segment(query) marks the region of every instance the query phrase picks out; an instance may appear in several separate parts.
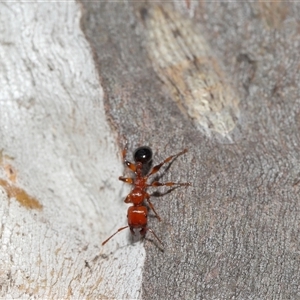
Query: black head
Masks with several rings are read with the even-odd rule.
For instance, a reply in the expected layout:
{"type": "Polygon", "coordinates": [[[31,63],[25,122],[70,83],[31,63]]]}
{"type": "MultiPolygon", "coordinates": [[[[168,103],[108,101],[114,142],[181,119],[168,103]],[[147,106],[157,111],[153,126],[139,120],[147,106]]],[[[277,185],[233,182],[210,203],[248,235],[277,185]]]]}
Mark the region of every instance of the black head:
{"type": "Polygon", "coordinates": [[[141,162],[139,163],[145,164],[149,163],[152,159],[152,152],[151,148],[146,146],[143,146],[136,149],[133,156],[134,156],[134,161],[137,162],[141,162]]]}

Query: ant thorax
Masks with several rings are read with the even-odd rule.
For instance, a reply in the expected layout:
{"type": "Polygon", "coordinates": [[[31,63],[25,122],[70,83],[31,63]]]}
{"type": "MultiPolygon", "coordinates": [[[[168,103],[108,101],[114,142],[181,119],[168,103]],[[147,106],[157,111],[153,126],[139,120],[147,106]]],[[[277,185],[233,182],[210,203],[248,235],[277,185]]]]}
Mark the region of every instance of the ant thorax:
{"type": "Polygon", "coordinates": [[[145,199],[146,192],[145,192],[143,188],[137,186],[135,187],[134,187],[130,194],[130,202],[134,204],[135,205],[141,205],[145,199]]]}
{"type": "Polygon", "coordinates": [[[137,176],[134,180],[134,186],[137,188],[139,188],[143,190],[147,187],[146,183],[147,179],[148,178],[140,177],[137,176]]]}
{"type": "Polygon", "coordinates": [[[147,226],[147,222],[148,208],[153,211],[159,221],[161,221],[161,219],[157,213],[150,199],[150,194],[147,193],[147,189],[151,187],[156,187],[165,186],[170,187],[183,186],[187,187],[191,185],[189,182],[181,183],[183,182],[164,182],[154,181],[148,185],[147,182],[148,178],[158,172],[163,165],[177,158],[177,157],[186,153],[187,149],[184,150],[174,155],[168,157],[162,162],[146,172],[144,167],[148,167],[151,166],[152,158],[152,149],[146,146],[140,147],[134,152],[134,164],[126,159],[127,145],[126,145],[122,153],[124,164],[135,174],[134,178],[120,176],[119,180],[132,185],[134,187],[124,200],[125,203],[129,203],[133,204],[128,209],[127,213],[128,225],[120,228],[118,230],[102,243],[102,245],[106,244],[109,240],[119,232],[129,227],[130,230],[134,235],[137,230],[143,238],[149,230],[157,240],[163,245],[162,241],[158,237],[152,229],[147,226]],[[149,208],[145,205],[146,201],[149,206],[149,208]]]}

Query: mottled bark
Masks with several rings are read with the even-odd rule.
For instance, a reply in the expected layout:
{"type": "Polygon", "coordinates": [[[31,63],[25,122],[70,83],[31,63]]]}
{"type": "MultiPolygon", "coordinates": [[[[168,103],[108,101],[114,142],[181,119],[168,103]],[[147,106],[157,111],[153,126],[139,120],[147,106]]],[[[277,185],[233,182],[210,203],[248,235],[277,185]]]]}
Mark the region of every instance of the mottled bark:
{"type": "Polygon", "coordinates": [[[259,2],[227,3],[183,1],[172,4],[133,2],[111,3],[82,2],[83,11],[82,28],[93,48],[105,95],[106,113],[120,137],[125,136],[129,141],[130,149],[146,144],[153,148],[155,163],[169,155],[188,147],[189,153],[174,162],[162,176],[162,180],[191,181],[194,187],[184,189],[180,188],[162,197],[153,198],[153,204],[164,221],[160,222],[151,217],[149,223],[165,244],[164,252],[160,251],[150,235],[145,243],[147,254],[143,275],[143,299],[296,299],[300,297],[299,220],[299,129],[300,125],[299,68],[300,39],[299,30],[299,5],[294,3],[267,3],[259,2]]]}

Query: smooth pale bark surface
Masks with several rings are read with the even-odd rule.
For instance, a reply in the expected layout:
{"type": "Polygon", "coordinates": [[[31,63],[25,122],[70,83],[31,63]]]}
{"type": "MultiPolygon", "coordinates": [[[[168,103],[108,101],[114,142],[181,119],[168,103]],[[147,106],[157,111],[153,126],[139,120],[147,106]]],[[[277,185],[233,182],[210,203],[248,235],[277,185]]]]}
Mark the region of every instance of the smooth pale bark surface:
{"type": "Polygon", "coordinates": [[[84,299],[139,298],[141,283],[141,269],[144,259],[144,251],[141,243],[131,244],[125,231],[103,248],[100,243],[118,228],[126,224],[126,207],[122,201],[129,190],[116,178],[123,173],[120,151],[116,146],[116,136],[107,123],[104,111],[103,93],[90,48],[79,26],[81,14],[80,6],[73,1],[57,3],[0,3],[0,87],[0,239],[0,299],[84,299]]]}
{"type": "Polygon", "coordinates": [[[279,2],[242,2],[229,3],[182,1],[174,1],[174,5],[137,1],[95,3],[82,1],[84,12],[82,27],[94,50],[105,93],[107,113],[121,135],[125,135],[130,140],[130,150],[146,143],[154,149],[154,163],[187,147],[189,152],[176,160],[160,180],[191,181],[194,187],[186,189],[178,189],[162,197],[153,198],[153,203],[163,220],[160,224],[155,218],[149,218],[149,223],[166,245],[162,253],[153,241],[146,240],[147,257],[143,273],[143,299],[299,299],[300,265],[299,223],[300,125],[299,61],[300,49],[299,20],[299,4],[279,2]]]}

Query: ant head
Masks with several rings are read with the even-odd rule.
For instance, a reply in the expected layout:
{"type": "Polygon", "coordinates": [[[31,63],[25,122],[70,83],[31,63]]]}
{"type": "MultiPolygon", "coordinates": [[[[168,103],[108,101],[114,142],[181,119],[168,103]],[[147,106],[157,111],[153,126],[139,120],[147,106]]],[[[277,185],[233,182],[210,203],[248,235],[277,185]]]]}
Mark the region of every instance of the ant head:
{"type": "Polygon", "coordinates": [[[134,160],[137,164],[139,162],[143,164],[149,163],[152,159],[152,152],[151,148],[146,146],[143,146],[136,149],[133,156],[134,156],[134,160]]]}

